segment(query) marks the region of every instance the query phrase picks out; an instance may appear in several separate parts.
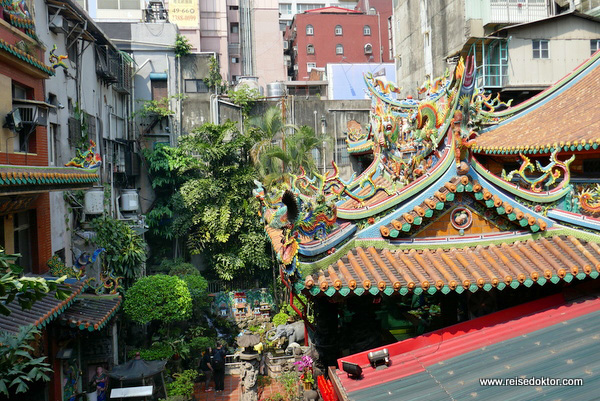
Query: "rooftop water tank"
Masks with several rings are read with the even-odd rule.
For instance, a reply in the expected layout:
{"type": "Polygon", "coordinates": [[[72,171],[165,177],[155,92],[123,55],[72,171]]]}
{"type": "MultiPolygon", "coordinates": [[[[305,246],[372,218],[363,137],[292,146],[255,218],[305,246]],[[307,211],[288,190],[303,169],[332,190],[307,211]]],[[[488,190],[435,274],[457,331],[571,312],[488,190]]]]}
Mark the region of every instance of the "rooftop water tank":
{"type": "Polygon", "coordinates": [[[267,97],[276,97],[285,96],[286,92],[286,87],[284,83],[282,82],[273,82],[267,84],[267,97]]]}
{"type": "Polygon", "coordinates": [[[244,86],[248,86],[251,89],[257,89],[262,97],[263,94],[264,96],[264,87],[260,86],[258,81],[258,77],[246,76],[241,76],[240,78],[239,76],[237,83],[235,87],[235,90],[239,90],[241,86],[246,85],[244,86]]]}
{"type": "Polygon", "coordinates": [[[102,214],[104,210],[104,187],[94,187],[87,191],[84,196],[84,213],[86,214],[93,215],[102,214]]]}
{"type": "Polygon", "coordinates": [[[120,202],[120,208],[121,212],[134,212],[138,210],[139,205],[138,194],[136,189],[124,189],[121,191],[120,202]]]}

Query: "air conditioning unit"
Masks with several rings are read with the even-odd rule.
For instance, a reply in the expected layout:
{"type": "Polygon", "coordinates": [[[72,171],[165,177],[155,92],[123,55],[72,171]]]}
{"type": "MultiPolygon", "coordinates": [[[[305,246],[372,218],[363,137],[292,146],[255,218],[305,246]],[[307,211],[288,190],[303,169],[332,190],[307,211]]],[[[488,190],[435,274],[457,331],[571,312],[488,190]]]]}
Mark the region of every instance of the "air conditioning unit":
{"type": "Polygon", "coordinates": [[[67,19],[66,19],[61,15],[54,15],[51,19],[48,24],[49,30],[56,34],[61,33],[68,34],[69,32],[69,24],[67,19]]]}
{"type": "Polygon", "coordinates": [[[298,65],[297,64],[293,66],[293,68],[296,72],[298,69],[298,65]]]}
{"type": "Polygon", "coordinates": [[[19,111],[22,123],[35,125],[46,126],[47,124],[47,120],[48,112],[47,108],[42,107],[35,105],[19,105],[16,107],[19,111]]]}
{"type": "Polygon", "coordinates": [[[288,50],[289,48],[289,41],[284,40],[283,43],[283,48],[284,50],[288,50]]]}

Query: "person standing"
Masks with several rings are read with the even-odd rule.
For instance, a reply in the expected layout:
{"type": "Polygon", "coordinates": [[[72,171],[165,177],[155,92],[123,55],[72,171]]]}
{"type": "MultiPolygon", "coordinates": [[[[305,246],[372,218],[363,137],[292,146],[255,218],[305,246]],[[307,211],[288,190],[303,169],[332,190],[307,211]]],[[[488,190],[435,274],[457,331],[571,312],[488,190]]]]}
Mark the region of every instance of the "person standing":
{"type": "Polygon", "coordinates": [[[216,392],[220,392],[224,390],[225,363],[225,352],[223,348],[221,343],[217,343],[217,347],[214,353],[212,367],[213,365],[213,370],[215,385],[216,392]]]}
{"type": "Polygon", "coordinates": [[[93,383],[96,387],[97,401],[104,401],[107,399],[106,394],[106,388],[108,377],[104,372],[102,366],[97,366],[96,371],[96,375],[92,379],[93,383]]]}
{"type": "Polygon", "coordinates": [[[207,347],[205,351],[200,363],[200,368],[203,373],[205,377],[205,387],[204,391],[207,392],[214,390],[209,386],[213,376],[213,352],[212,347],[207,347]]]}

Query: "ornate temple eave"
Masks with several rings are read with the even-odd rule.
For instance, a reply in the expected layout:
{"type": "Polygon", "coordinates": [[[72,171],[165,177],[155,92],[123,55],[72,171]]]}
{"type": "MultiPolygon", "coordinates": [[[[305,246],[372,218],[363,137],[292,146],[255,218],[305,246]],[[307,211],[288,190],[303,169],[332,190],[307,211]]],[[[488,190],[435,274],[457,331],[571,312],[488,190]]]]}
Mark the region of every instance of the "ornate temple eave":
{"type": "Polygon", "coordinates": [[[596,278],[600,275],[600,247],[596,238],[584,240],[571,235],[549,235],[509,244],[505,242],[484,246],[444,249],[423,249],[395,250],[355,247],[335,263],[295,284],[296,291],[307,290],[313,297],[322,294],[327,296],[356,294],[391,295],[396,292],[402,295],[410,293],[419,294],[425,291],[431,294],[439,291],[445,294],[451,291],[461,293],[466,290],[474,292],[480,289],[488,291],[494,288],[501,290],[507,287],[516,288],[522,285],[528,287],[534,284],[543,285],[548,282],[557,283],[562,280],[568,283],[575,278],[582,280],[587,277],[596,278]]]}
{"type": "Polygon", "coordinates": [[[76,189],[84,189],[90,187],[99,180],[98,170],[93,170],[70,167],[48,167],[16,166],[0,165],[0,192],[4,195],[18,194],[37,193],[51,191],[60,191],[76,189]]]}

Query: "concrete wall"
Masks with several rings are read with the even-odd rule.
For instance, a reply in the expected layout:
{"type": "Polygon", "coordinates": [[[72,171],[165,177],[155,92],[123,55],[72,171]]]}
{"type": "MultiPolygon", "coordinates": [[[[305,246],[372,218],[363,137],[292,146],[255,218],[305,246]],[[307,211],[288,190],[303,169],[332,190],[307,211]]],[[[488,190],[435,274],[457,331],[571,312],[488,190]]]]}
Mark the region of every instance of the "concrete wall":
{"type": "Polygon", "coordinates": [[[442,75],[448,67],[445,58],[454,54],[460,50],[466,40],[465,27],[465,7],[464,0],[435,1],[427,0],[394,0],[394,40],[398,85],[403,88],[401,96],[416,95],[416,90],[425,80],[427,75],[434,77],[442,75]]]}
{"type": "MultiPolygon", "coordinates": [[[[211,93],[185,93],[185,97],[182,103],[182,114],[181,118],[182,134],[190,132],[194,127],[210,121],[210,101],[211,93]]],[[[183,83],[187,79],[201,79],[208,76],[210,63],[210,55],[204,54],[192,54],[180,58],[180,65],[183,83]]]]}
{"type": "Polygon", "coordinates": [[[253,50],[252,48],[253,71],[253,75],[258,77],[259,85],[266,89],[266,84],[277,81],[285,81],[287,76],[283,56],[283,36],[279,29],[279,17],[278,0],[254,0],[253,4],[252,15],[253,19],[252,24],[253,50]]]}
{"type": "MultiPolygon", "coordinates": [[[[68,117],[74,117],[73,109],[77,106],[95,120],[95,134],[89,133],[89,138],[97,143],[96,151],[102,155],[103,163],[100,171],[102,183],[111,183],[114,179],[114,172],[122,170],[124,159],[119,159],[113,165],[113,157],[107,156],[110,152],[104,147],[103,138],[111,139],[109,147],[115,146],[122,151],[122,146],[114,140],[129,140],[129,131],[130,99],[128,95],[117,93],[113,85],[109,85],[98,77],[96,71],[96,57],[94,43],[79,41],[75,44],[79,50],[79,63],[74,60],[66,60],[68,69],[56,68],[56,74],[45,81],[45,99],[49,99],[51,94],[56,97],[56,106],[49,114],[49,124],[55,124],[58,128],[55,141],[56,149],[56,166],[64,166],[75,154],[75,143],[69,144],[68,117]],[[69,102],[72,106],[69,111],[69,102]]],[[[71,227],[73,223],[73,214],[69,211],[70,207],[63,198],[63,192],[52,192],[49,197],[51,214],[52,244],[52,253],[64,248],[67,263],[71,264],[71,227]]],[[[35,0],[36,34],[49,51],[55,44],[57,47],[56,54],[64,55],[68,53],[65,32],[54,33],[48,28],[49,14],[44,0],[35,0]]],[[[108,44],[106,37],[99,37],[99,44],[108,44]]],[[[115,200],[119,191],[112,185],[115,200]]],[[[124,155],[123,151],[117,155],[124,155]]]]}
{"type": "Polygon", "coordinates": [[[590,57],[590,39],[600,39],[600,23],[573,16],[566,16],[547,21],[512,29],[507,32],[510,37],[508,44],[508,87],[525,87],[535,85],[543,87],[550,85],[563,77],[584,61],[590,57]],[[532,43],[533,39],[548,39],[549,59],[533,59],[532,43]],[[522,67],[527,64],[527,68],[522,67]]]}

